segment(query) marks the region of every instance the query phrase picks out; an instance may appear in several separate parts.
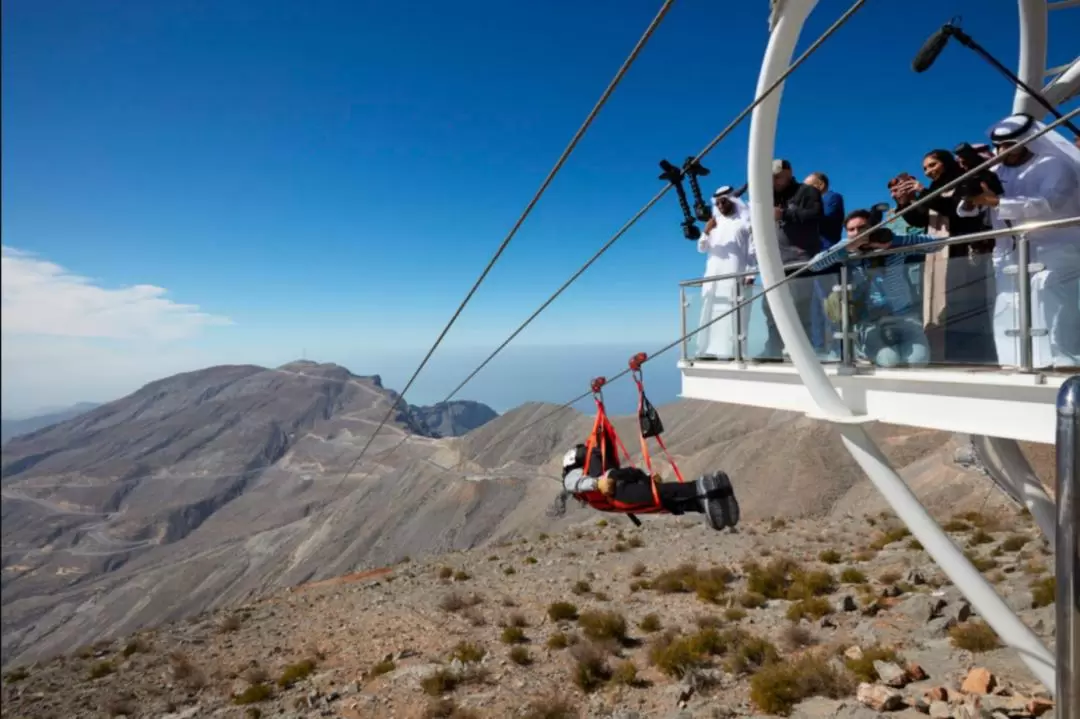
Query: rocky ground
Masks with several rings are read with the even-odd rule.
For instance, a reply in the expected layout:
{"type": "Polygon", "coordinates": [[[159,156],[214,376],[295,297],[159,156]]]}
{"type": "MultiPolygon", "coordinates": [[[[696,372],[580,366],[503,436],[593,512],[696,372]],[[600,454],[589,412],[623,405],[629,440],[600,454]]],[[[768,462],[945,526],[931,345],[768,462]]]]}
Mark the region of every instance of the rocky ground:
{"type": "MultiPolygon", "coordinates": [[[[636,529],[624,517],[598,515],[557,535],[526,536],[494,548],[455,553],[294,588],[241,607],[80,649],[52,661],[10,669],[4,678],[2,717],[184,717],[386,717],[671,718],[769,716],[820,717],[1030,717],[1052,710],[1048,695],[1013,652],[1006,649],[904,529],[888,515],[810,520],[745,522],[734,533],[709,531],[697,518],[658,517],[636,529]]],[[[1051,647],[1054,622],[1052,559],[1029,517],[1011,511],[952,518],[947,528],[1028,625],[1051,647]]]]}

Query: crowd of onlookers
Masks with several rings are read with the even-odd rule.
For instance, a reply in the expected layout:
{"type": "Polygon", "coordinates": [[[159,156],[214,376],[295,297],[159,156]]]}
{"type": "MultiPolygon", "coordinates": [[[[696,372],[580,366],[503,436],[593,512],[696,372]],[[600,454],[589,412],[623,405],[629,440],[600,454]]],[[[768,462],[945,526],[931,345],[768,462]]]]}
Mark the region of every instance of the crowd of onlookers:
{"type": "MultiPolygon", "coordinates": [[[[1017,332],[1021,330],[1016,235],[941,245],[942,240],[1030,222],[1080,216],[1080,140],[1070,143],[1053,131],[1022,148],[1013,145],[1040,125],[1028,116],[1015,116],[993,128],[992,143],[933,150],[922,157],[923,180],[902,171],[885,183],[892,202],[850,212],[825,173],[814,171],[798,182],[787,159],[773,160],[774,213],[781,261],[811,265],[789,286],[803,326],[820,358],[840,359],[842,306],[846,299],[856,359],[882,366],[919,366],[934,363],[1017,366],[1021,364],[1017,332]],[[1002,162],[925,199],[996,154],[1002,162]],[[838,264],[847,264],[849,292],[843,294],[838,287],[838,264]],[[908,251],[860,257],[869,250],[908,247],[908,251]],[[888,224],[865,237],[857,237],[884,220],[888,224]]],[[[1030,258],[1032,360],[1034,367],[1080,367],[1080,226],[1033,231],[1026,234],[1030,258]]],[[[698,245],[711,258],[705,276],[756,268],[747,205],[724,187],[713,196],[714,215],[698,245]]],[[[743,281],[705,283],[702,324],[735,306],[743,281]]],[[[709,329],[699,344],[705,357],[733,358],[732,343],[747,332],[745,320],[742,328],[709,329]]],[[[758,359],[782,359],[783,346],[768,304],[751,312],[763,311],[768,335],[758,359]]]]}

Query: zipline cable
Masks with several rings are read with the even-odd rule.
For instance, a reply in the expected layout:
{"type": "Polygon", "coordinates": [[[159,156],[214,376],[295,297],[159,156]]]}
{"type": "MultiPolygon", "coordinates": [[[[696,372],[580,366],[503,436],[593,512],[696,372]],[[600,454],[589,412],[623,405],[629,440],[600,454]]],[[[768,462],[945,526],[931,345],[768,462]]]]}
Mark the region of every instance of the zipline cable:
{"type": "MultiPolygon", "coordinates": [[[[461,390],[565,291],[662,199],[673,185],[667,184],[622,226],[599,250],[574,273],[457,386],[447,396],[441,403],[447,403],[461,390]]],[[[698,162],[732,132],[757,106],[771,95],[779,86],[864,5],[866,0],[858,0],[815,40],[765,91],[745,108],[692,159],[694,163],[698,162]]],[[[385,451],[391,454],[408,441],[408,434],[399,443],[385,451]]]]}
{"type": "Polygon", "coordinates": [[[375,430],[370,436],[359,454],[342,477],[342,482],[364,455],[381,429],[390,419],[398,405],[398,401],[403,401],[406,394],[488,274],[496,263],[538,201],[586,132],[626,73],[672,6],[675,0],[665,0],[660,9],[597,102],[522,213],[437,338],[399,395],[375,430]]]}

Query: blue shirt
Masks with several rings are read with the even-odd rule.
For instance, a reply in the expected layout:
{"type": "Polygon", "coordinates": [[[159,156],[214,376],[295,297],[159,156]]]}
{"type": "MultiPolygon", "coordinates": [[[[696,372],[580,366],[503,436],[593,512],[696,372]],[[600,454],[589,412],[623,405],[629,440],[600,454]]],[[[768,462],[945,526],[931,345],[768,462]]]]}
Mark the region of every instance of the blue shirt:
{"type": "MultiPolygon", "coordinates": [[[[912,311],[912,296],[905,266],[906,253],[898,253],[874,259],[882,265],[872,268],[870,260],[856,260],[850,264],[857,293],[865,294],[869,311],[876,315],[887,314],[899,315],[912,311]]],[[[821,271],[836,264],[851,260],[851,256],[845,246],[827,257],[811,259],[810,268],[814,271],[821,271]]],[[[892,247],[913,246],[935,242],[942,238],[921,234],[898,234],[892,231],[892,247]]]]}
{"type": "Polygon", "coordinates": [[[825,247],[830,247],[842,239],[844,231],[844,221],[845,213],[843,196],[831,190],[826,190],[822,195],[822,203],[823,209],[822,216],[819,226],[819,231],[822,237],[826,240],[825,247]]]}

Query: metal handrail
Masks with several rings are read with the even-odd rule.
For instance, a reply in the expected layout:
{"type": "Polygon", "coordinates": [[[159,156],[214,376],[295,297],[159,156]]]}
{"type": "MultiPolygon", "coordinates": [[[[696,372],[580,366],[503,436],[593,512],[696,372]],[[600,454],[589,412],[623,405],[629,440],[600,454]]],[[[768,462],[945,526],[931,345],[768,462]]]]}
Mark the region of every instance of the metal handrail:
{"type": "Polygon", "coordinates": [[[1055,541],[1056,615],[1056,719],[1073,719],[1080,716],[1080,602],[1080,564],[1078,538],[1080,515],[1080,495],[1078,485],[1080,481],[1080,376],[1072,376],[1064,382],[1057,397],[1057,427],[1056,446],[1057,476],[1056,481],[1057,523],[1055,541]]]}
{"type": "MultiPolygon", "coordinates": [[[[973,243],[978,241],[1012,235],[1016,235],[1038,230],[1065,228],[1080,225],[1080,216],[1048,220],[1034,221],[1008,228],[995,229],[947,238],[917,245],[885,249],[862,253],[852,253],[840,263],[852,263],[871,258],[896,254],[909,254],[930,252],[948,246],[973,243]]],[[[678,286],[685,287],[696,286],[710,282],[758,275],[759,271],[755,269],[739,272],[680,281],[678,286]]],[[[785,271],[803,268],[814,261],[801,261],[782,265],[785,271]]]]}

